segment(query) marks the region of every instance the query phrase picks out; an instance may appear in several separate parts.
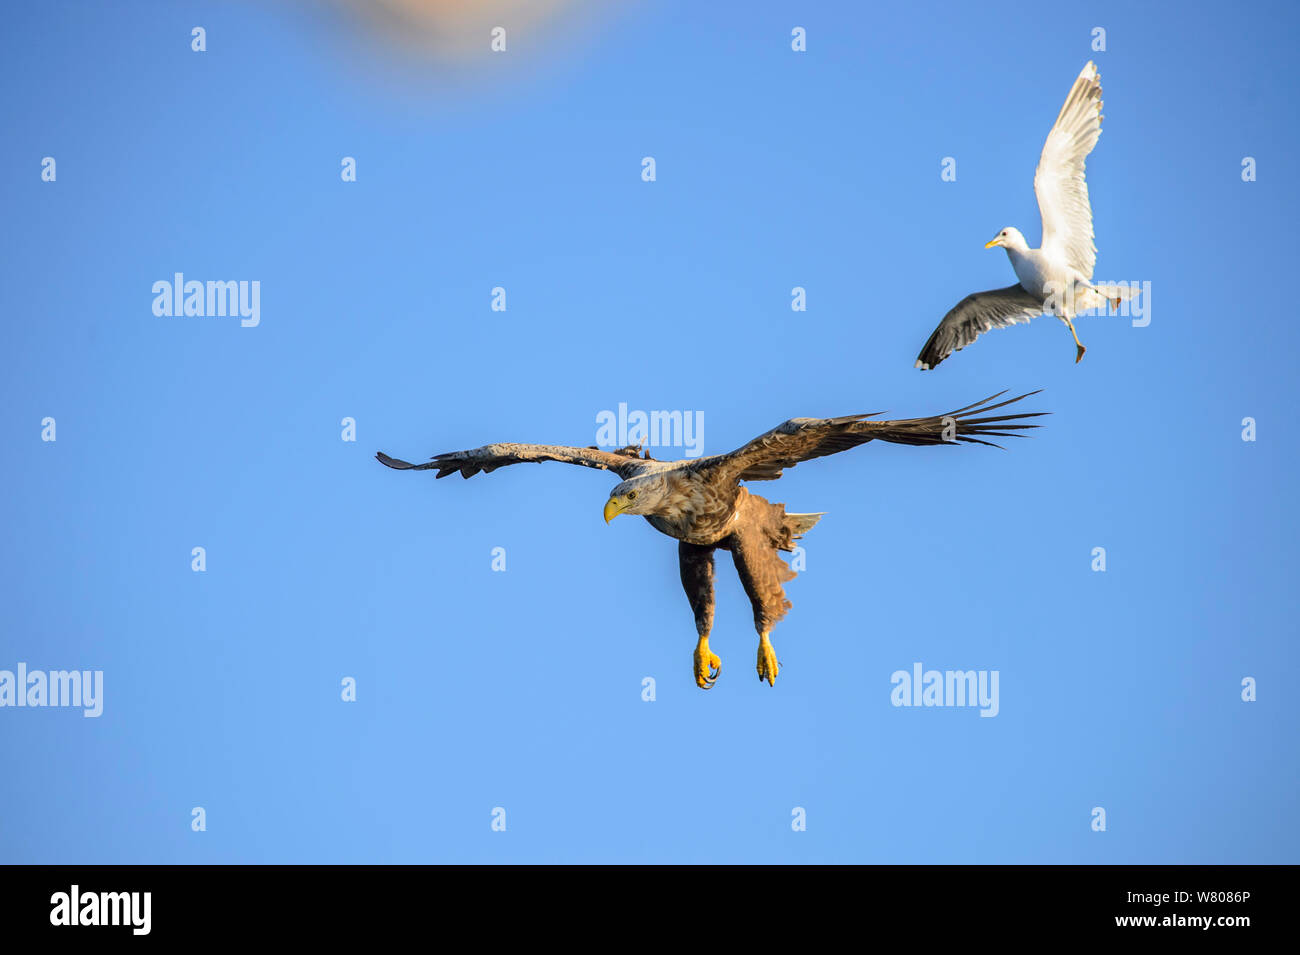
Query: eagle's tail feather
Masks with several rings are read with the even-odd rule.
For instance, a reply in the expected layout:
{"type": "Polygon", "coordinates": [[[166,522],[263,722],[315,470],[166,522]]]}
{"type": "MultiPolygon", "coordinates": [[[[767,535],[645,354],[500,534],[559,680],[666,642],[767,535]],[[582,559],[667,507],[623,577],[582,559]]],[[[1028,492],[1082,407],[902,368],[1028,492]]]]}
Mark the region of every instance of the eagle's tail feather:
{"type": "Polygon", "coordinates": [[[817,524],[820,519],[827,512],[817,512],[815,513],[786,513],[784,516],[786,520],[786,526],[790,533],[792,538],[799,538],[817,524]]]}

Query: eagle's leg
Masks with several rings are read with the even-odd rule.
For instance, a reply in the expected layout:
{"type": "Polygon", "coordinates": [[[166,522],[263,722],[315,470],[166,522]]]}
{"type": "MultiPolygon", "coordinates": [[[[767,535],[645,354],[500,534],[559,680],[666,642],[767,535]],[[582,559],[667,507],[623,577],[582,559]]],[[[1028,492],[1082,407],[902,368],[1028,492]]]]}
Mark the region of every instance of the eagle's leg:
{"type": "Polygon", "coordinates": [[[780,668],[769,636],[776,623],[782,619],[791,606],[782,586],[797,575],[779,555],[780,548],[791,544],[795,530],[787,525],[788,519],[781,505],[774,505],[751,493],[747,499],[747,505],[729,539],[729,545],[738,574],[751,603],[756,631],[759,635],[757,658],[757,672],[760,679],[773,687],[780,668]]]}
{"type": "Polygon", "coordinates": [[[710,650],[709,637],[713,623],[714,607],[714,548],[679,542],[679,565],[682,584],[691,606],[695,620],[698,638],[694,654],[694,671],[696,683],[700,688],[708,689],[713,686],[720,672],[720,658],[710,650]]]}

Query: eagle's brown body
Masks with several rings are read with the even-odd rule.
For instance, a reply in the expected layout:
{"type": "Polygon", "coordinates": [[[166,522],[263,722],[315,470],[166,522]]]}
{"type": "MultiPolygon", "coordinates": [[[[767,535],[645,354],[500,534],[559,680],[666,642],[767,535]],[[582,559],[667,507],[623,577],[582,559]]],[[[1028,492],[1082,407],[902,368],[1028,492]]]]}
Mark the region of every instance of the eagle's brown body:
{"type": "Polygon", "coordinates": [[[773,684],[779,668],[768,635],[791,607],[783,586],[796,575],[778,554],[793,550],[793,542],[816,523],[821,514],[793,514],[742,487],[741,481],[775,480],[799,462],[844,451],[873,440],[912,445],[987,443],[983,437],[1011,436],[1035,425],[1022,423],[1035,414],[986,415],[1025,396],[990,404],[998,395],[942,416],[892,421],[873,421],[870,414],[824,419],[794,418],[729,453],[673,462],[658,462],[630,447],[615,451],[548,445],[495,444],[468,451],[445,453],[419,466],[378,453],[378,461],[395,469],[436,470],[438,479],[457,471],[465,478],[520,462],[560,461],[613,472],[623,478],[605,505],[605,521],[621,513],[640,514],[657,530],[678,541],[681,580],[696,622],[695,676],[698,686],[711,688],[721,663],[708,644],[714,616],[714,551],[728,550],[751,603],[760,640],[757,668],[759,677],[773,684]]]}
{"type": "MultiPolygon", "coordinates": [[[[761,633],[768,633],[792,606],[784,591],[784,584],[797,575],[779,555],[779,551],[792,552],[795,541],[818,520],[821,515],[788,515],[783,505],[770,502],[741,487],[721,533],[707,544],[679,538],[679,559],[682,584],[694,613],[698,636],[707,636],[711,630],[714,611],[714,550],[729,551],[739,577],[753,607],[755,627],[761,633]]],[[[656,520],[650,517],[650,523],[658,528],[656,520]]]]}
{"type": "Polygon", "coordinates": [[[668,488],[667,497],[656,513],[645,515],[647,521],[657,530],[680,541],[700,545],[713,545],[728,534],[739,513],[738,508],[743,495],[749,493],[737,485],[721,486],[693,479],[689,471],[683,469],[679,471],[668,471],[663,475],[668,488]]]}

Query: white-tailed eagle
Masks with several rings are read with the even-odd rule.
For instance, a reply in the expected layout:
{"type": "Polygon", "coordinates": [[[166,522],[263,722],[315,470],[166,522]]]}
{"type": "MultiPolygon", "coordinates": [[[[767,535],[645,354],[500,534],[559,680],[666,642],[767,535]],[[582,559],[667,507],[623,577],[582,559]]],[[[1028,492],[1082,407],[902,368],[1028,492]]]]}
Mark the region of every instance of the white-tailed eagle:
{"type": "Polygon", "coordinates": [[[721,661],[708,645],[714,614],[714,551],[729,551],[752,606],[759,643],[756,666],[759,678],[774,686],[779,667],[769,635],[791,606],[782,586],[796,576],[778,552],[793,550],[793,542],[815,525],[822,513],[787,513],[783,504],[771,503],[741,486],[741,482],[776,480],[797,463],[845,451],[873,440],[917,446],[971,443],[994,445],[988,438],[1013,436],[1036,425],[1025,421],[1043,413],[992,413],[1029,395],[1000,401],[1001,393],[945,415],[892,421],[871,420],[875,415],[791,419],[729,453],[670,462],[654,460],[634,447],[616,450],[532,444],[493,444],[471,450],[439,454],[427,463],[413,464],[377,452],[378,462],[399,470],[434,470],[438,479],[459,471],[464,479],[516,463],[554,461],[611,471],[622,479],[603,504],[605,522],[620,514],[642,515],[657,530],[677,540],[681,580],[694,615],[698,638],[694,656],[695,680],[701,688],[713,687],[721,661]]]}

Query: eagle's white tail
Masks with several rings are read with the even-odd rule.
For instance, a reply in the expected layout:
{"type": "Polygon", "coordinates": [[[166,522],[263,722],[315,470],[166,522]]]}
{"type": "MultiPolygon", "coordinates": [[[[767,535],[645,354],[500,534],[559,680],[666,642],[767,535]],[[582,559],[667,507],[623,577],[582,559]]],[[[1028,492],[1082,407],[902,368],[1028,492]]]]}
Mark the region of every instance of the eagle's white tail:
{"type": "Polygon", "coordinates": [[[794,538],[800,537],[814,526],[826,512],[819,512],[815,513],[785,513],[786,525],[794,538]]]}

